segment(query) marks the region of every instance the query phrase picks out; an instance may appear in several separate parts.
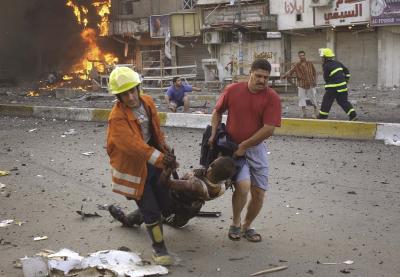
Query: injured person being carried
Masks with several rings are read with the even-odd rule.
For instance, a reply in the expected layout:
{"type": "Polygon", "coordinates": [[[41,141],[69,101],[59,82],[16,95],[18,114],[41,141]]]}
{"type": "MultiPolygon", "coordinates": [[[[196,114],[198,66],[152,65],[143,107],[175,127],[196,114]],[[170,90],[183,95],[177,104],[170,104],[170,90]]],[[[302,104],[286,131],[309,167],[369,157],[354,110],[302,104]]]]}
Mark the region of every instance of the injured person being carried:
{"type": "MultiPolygon", "coordinates": [[[[171,178],[172,173],[175,171],[174,164],[165,167],[159,177],[158,185],[168,187],[168,196],[166,200],[168,203],[167,208],[162,211],[165,223],[177,228],[181,228],[185,226],[189,220],[197,215],[206,201],[212,200],[222,195],[231,184],[230,179],[235,175],[236,171],[235,162],[231,157],[223,156],[217,158],[206,168],[195,169],[185,174],[182,178],[178,179],[171,178]]],[[[126,215],[119,207],[112,205],[108,207],[110,214],[124,225],[129,227],[138,226],[143,223],[142,215],[138,209],[133,212],[126,215]]]]}

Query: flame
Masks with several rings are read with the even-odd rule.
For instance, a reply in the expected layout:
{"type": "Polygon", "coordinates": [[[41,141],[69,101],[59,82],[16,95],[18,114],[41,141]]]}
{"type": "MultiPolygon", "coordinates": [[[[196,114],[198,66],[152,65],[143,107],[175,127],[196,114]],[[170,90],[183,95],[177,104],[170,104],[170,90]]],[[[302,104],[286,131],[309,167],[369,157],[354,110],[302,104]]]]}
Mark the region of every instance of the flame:
{"type": "Polygon", "coordinates": [[[32,97],[39,96],[39,93],[35,91],[29,91],[26,96],[31,96],[32,97]]]}
{"type": "Polygon", "coordinates": [[[72,0],[67,0],[66,6],[68,6],[72,8],[73,10],[73,12],[77,20],[80,25],[84,25],[85,28],[88,22],[88,21],[87,17],[84,16],[88,14],[88,9],[84,6],[80,6],[80,7],[74,3],[73,2],[72,0]],[[83,20],[82,18],[83,16],[83,20]]]}
{"type": "Polygon", "coordinates": [[[71,80],[74,78],[71,76],[65,75],[61,78],[65,81],[71,80]]]}
{"type": "MultiPolygon", "coordinates": [[[[96,34],[96,30],[87,27],[88,21],[87,17],[89,12],[88,8],[82,5],[75,4],[76,0],[66,0],[66,5],[72,8],[78,23],[84,27],[81,33],[81,37],[86,43],[87,47],[79,62],[73,66],[72,72],[77,74],[81,79],[85,80],[89,79],[89,75],[94,67],[98,73],[102,73],[106,70],[106,66],[110,66],[118,62],[118,58],[114,55],[110,53],[103,53],[97,44],[96,34]]],[[[99,36],[107,36],[109,32],[109,20],[111,4],[111,0],[94,0],[91,5],[95,8],[96,12],[100,17],[100,21],[97,25],[99,30],[98,33],[99,36]]],[[[65,78],[67,75],[62,78],[65,80],[70,80],[69,78],[65,78]]]]}
{"type": "Polygon", "coordinates": [[[109,19],[111,4],[111,0],[102,0],[104,1],[94,2],[92,5],[97,8],[96,9],[97,13],[101,18],[101,22],[97,24],[98,27],[100,31],[99,35],[102,36],[107,36],[109,32],[109,19]]]}
{"type": "Polygon", "coordinates": [[[82,31],[81,36],[88,46],[85,53],[78,64],[74,65],[73,72],[80,74],[80,79],[88,79],[88,76],[93,68],[94,68],[100,73],[104,72],[107,65],[112,65],[118,62],[118,58],[114,55],[110,53],[103,53],[97,44],[96,32],[93,28],[87,28],[82,31]]]}

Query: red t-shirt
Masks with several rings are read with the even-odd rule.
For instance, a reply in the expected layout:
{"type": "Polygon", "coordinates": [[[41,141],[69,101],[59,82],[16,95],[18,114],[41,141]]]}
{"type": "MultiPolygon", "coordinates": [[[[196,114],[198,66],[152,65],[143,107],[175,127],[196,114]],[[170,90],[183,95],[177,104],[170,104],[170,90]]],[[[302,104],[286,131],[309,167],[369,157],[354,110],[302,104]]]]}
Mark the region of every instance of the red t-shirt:
{"type": "Polygon", "coordinates": [[[227,87],[219,99],[215,107],[216,112],[223,114],[228,109],[227,127],[227,131],[234,141],[238,144],[254,135],[257,131],[265,125],[280,127],[281,123],[281,103],[280,98],[276,91],[269,87],[256,93],[249,92],[247,82],[236,83],[227,87]]]}

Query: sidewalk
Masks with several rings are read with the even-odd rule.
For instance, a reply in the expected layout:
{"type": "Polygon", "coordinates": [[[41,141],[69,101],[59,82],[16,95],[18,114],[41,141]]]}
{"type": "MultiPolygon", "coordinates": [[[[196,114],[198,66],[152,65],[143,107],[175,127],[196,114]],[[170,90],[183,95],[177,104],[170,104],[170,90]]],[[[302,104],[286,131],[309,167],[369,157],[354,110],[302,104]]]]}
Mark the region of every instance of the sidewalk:
{"type": "MultiPolygon", "coordinates": [[[[388,93],[377,96],[372,96],[372,92],[367,93],[363,92],[353,93],[355,98],[351,99],[359,115],[360,121],[356,122],[348,122],[345,113],[336,105],[331,109],[330,120],[297,119],[298,112],[297,97],[295,93],[290,93],[281,93],[283,119],[281,128],[277,128],[275,134],[282,135],[327,138],[370,140],[378,139],[390,144],[400,144],[400,124],[395,124],[400,121],[399,100],[388,93]]],[[[84,121],[106,121],[115,98],[105,93],[85,93],[74,90],[62,90],[43,92],[38,96],[26,96],[27,92],[23,90],[17,91],[8,91],[0,90],[1,97],[0,106],[0,114],[7,116],[22,116],[84,121]]],[[[212,107],[215,105],[218,95],[201,93],[193,95],[191,105],[191,113],[172,113],[166,112],[162,94],[152,94],[159,109],[162,125],[168,127],[195,128],[203,129],[210,123],[212,107]],[[200,103],[207,103],[207,108],[202,108],[200,103]]],[[[399,94],[392,93],[395,97],[399,94]]]]}
{"type": "MultiPolygon", "coordinates": [[[[0,104],[26,105],[39,106],[90,108],[97,108],[108,109],[112,107],[115,97],[105,92],[83,92],[78,90],[68,89],[58,89],[51,91],[40,91],[38,96],[27,96],[29,88],[0,88],[0,104]]],[[[360,121],[400,123],[400,89],[378,91],[373,88],[365,87],[359,88],[350,88],[350,94],[349,99],[355,107],[360,121]]],[[[219,93],[209,93],[204,91],[191,93],[191,112],[200,112],[211,113],[214,106],[219,96],[219,93]]],[[[282,113],[283,117],[297,118],[301,115],[297,102],[297,93],[295,89],[291,89],[286,92],[284,88],[276,88],[282,100],[282,113]]],[[[339,120],[348,120],[345,114],[335,102],[331,110],[329,118],[339,120]]],[[[167,112],[163,93],[151,93],[156,102],[157,108],[161,111],[167,112]]],[[[323,90],[318,88],[318,103],[322,102],[323,90]]],[[[311,117],[311,108],[310,106],[308,115],[311,117]]]]}

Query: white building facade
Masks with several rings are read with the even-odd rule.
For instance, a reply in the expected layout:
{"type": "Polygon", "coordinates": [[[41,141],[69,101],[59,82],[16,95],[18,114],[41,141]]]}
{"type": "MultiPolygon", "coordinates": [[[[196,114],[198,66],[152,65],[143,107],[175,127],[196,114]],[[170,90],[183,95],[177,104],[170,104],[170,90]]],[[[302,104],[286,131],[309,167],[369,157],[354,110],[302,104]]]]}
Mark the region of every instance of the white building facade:
{"type": "MultiPolygon", "coordinates": [[[[392,24],[400,24],[400,14],[399,21],[393,20],[397,15],[396,4],[390,11],[392,18],[387,18],[388,9],[389,5],[385,2],[396,2],[397,0],[285,0],[281,1],[270,1],[270,12],[278,15],[278,30],[284,34],[286,54],[286,67],[297,60],[297,51],[305,50],[308,59],[316,63],[316,69],[321,73],[320,60],[318,53],[318,48],[327,47],[332,48],[335,52],[337,59],[345,64],[350,70],[352,75],[351,84],[377,85],[379,87],[391,87],[400,85],[400,27],[392,24]],[[387,16],[380,20],[374,20],[374,14],[378,14],[387,16]],[[378,12],[376,2],[384,3],[378,12]]],[[[318,82],[322,82],[321,75],[318,82]]]]}

